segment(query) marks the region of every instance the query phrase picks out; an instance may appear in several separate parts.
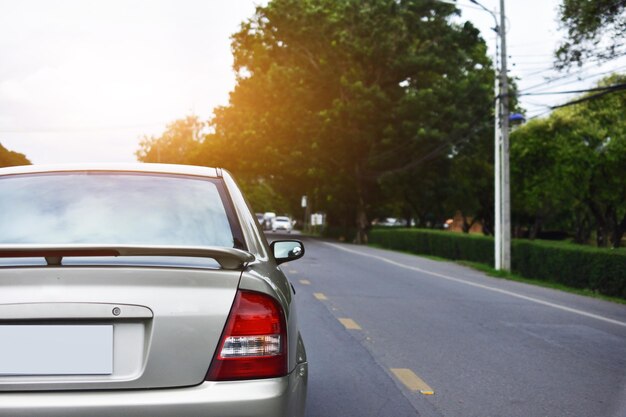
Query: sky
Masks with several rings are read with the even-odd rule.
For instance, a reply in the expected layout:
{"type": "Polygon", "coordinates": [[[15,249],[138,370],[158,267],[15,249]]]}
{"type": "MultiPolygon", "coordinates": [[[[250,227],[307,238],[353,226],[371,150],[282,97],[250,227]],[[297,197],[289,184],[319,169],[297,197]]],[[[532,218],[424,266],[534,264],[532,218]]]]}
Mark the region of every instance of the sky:
{"type": "MultiPolygon", "coordinates": [[[[228,94],[235,84],[229,38],[264,0],[0,0],[0,143],[11,150],[23,153],[35,164],[90,162],[133,162],[142,136],[159,135],[169,122],[196,113],[204,120],[209,119],[215,106],[228,104],[228,94]]],[[[547,77],[563,77],[551,70],[553,51],[561,37],[557,23],[558,0],[506,0],[509,67],[523,93],[589,88],[602,74],[613,69],[626,70],[626,58],[600,66],[588,63],[582,70],[546,84],[547,77]]],[[[480,29],[493,54],[495,45],[492,16],[466,0],[457,0],[463,20],[470,20],[480,29]]],[[[529,117],[545,115],[549,106],[567,101],[572,96],[524,96],[522,103],[529,117]]],[[[499,0],[481,0],[482,5],[493,11],[499,0]]]]}
{"type": "MultiPolygon", "coordinates": [[[[529,94],[577,90],[593,87],[598,80],[614,71],[626,73],[626,56],[607,63],[587,62],[580,68],[574,67],[569,72],[559,72],[553,69],[554,53],[563,38],[564,32],[560,30],[558,22],[558,10],[561,0],[505,0],[507,53],[509,74],[516,78],[520,93],[529,94]]],[[[470,21],[479,28],[489,46],[492,58],[495,50],[494,18],[488,13],[479,9],[468,0],[459,0],[455,2],[462,11],[462,18],[470,21]]],[[[549,106],[563,104],[574,99],[578,94],[564,95],[536,95],[520,96],[520,103],[525,110],[527,118],[547,116],[550,111],[549,106]]],[[[479,0],[489,10],[499,9],[500,0],[479,0]]]]}

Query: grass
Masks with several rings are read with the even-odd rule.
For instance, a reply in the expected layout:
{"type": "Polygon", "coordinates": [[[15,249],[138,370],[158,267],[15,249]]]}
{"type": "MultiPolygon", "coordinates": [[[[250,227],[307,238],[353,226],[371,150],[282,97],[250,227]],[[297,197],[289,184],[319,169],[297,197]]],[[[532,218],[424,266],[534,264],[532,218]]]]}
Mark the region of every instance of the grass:
{"type": "Polygon", "coordinates": [[[393,250],[377,244],[368,244],[368,246],[380,249],[391,250],[395,252],[403,253],[428,259],[441,262],[451,262],[477,270],[484,273],[489,276],[497,278],[520,282],[528,284],[557,290],[607,301],[626,305],[626,299],[608,296],[599,293],[589,289],[576,288],[559,283],[543,280],[523,277],[514,273],[496,269],[483,263],[466,261],[456,261],[437,256],[418,254],[409,251],[393,250]]]}
{"type": "Polygon", "coordinates": [[[626,305],[626,300],[624,299],[604,295],[589,289],[576,288],[559,283],[543,280],[523,277],[514,273],[496,269],[490,266],[481,263],[465,261],[455,261],[458,264],[469,267],[482,272],[492,277],[510,280],[537,286],[554,289],[575,294],[626,305]]]}

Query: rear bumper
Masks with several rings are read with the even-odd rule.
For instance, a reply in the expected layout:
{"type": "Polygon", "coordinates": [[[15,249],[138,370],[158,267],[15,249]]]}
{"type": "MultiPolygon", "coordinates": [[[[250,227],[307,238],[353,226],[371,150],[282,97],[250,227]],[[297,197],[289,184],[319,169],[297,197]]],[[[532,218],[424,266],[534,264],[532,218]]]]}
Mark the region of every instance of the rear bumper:
{"type": "Polygon", "coordinates": [[[126,416],[141,417],[172,417],[214,417],[242,416],[251,417],[300,417],[304,415],[308,369],[306,362],[298,365],[290,375],[280,378],[249,381],[215,382],[205,382],[197,386],[171,389],[52,392],[8,392],[0,393],[0,416],[67,417],[89,416],[94,417],[126,416]]]}

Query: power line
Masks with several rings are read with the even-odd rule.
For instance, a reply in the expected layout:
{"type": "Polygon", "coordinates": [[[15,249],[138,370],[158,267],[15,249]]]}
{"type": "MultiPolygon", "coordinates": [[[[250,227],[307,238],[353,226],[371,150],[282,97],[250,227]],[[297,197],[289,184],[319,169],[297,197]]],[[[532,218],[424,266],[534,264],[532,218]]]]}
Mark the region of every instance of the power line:
{"type": "Polygon", "coordinates": [[[547,114],[551,112],[552,110],[552,108],[542,111],[539,112],[539,113],[529,117],[528,120],[532,120],[538,118],[547,114]]]}
{"type": "Polygon", "coordinates": [[[623,84],[622,87],[604,91],[593,95],[584,97],[573,101],[568,102],[564,104],[550,107],[552,110],[565,107],[596,99],[608,94],[619,91],[626,90],[626,84],[623,84]]]}
{"type": "MultiPolygon", "coordinates": [[[[560,75],[553,77],[545,82],[552,82],[552,80],[557,80],[574,76],[581,74],[595,67],[598,68],[603,64],[595,61],[589,61],[584,65],[591,64],[596,64],[591,66],[581,67],[575,71],[571,71],[565,74],[560,73],[560,75]]],[[[539,67],[539,69],[530,73],[524,74],[524,69],[520,71],[525,77],[529,78],[535,75],[540,74],[546,72],[550,72],[557,73],[558,71],[552,64],[545,67],[539,67]]],[[[531,68],[526,68],[525,70],[534,70],[531,68]]]]}
{"type": "MultiPolygon", "coordinates": [[[[545,67],[539,70],[533,70],[533,72],[525,74],[524,75],[524,71],[520,71],[521,74],[525,77],[530,78],[536,75],[551,71],[554,72],[554,68],[552,67],[545,67]]],[[[530,69],[525,69],[528,70],[530,69]]]]}
{"type": "Polygon", "coordinates": [[[531,101],[525,100],[523,104],[528,105],[536,107],[547,108],[551,108],[551,106],[544,103],[533,102],[531,101]]]}
{"type": "Polygon", "coordinates": [[[546,92],[524,93],[518,95],[520,96],[530,96],[551,95],[570,94],[592,92],[598,91],[615,90],[620,90],[626,88],[626,83],[622,83],[604,87],[598,87],[586,89],[573,90],[563,91],[550,92],[546,92]]]}
{"type": "Polygon", "coordinates": [[[613,70],[594,74],[592,74],[584,78],[579,78],[571,80],[567,80],[563,82],[549,86],[544,86],[541,90],[537,91],[532,92],[544,92],[546,88],[552,88],[563,87],[569,85],[583,82],[587,82],[593,79],[596,79],[605,75],[617,72],[621,69],[626,69],[626,65],[622,68],[617,68],[613,70]]]}
{"type": "Polygon", "coordinates": [[[520,94],[523,95],[539,95],[562,94],[567,94],[591,92],[597,92],[597,94],[587,96],[570,101],[560,105],[550,106],[544,105],[537,103],[527,102],[527,103],[537,107],[547,107],[547,110],[542,111],[528,118],[531,120],[540,117],[556,109],[582,103],[587,101],[596,99],[604,96],[610,93],[626,90],[626,82],[609,86],[578,90],[563,91],[557,92],[534,93],[520,94]]]}
{"type": "Polygon", "coordinates": [[[618,72],[626,68],[626,66],[622,66],[607,71],[603,71],[599,73],[591,74],[583,77],[583,73],[592,69],[593,68],[587,68],[581,71],[577,74],[567,74],[557,77],[550,79],[546,81],[520,90],[520,92],[526,92],[537,89],[537,88],[546,87],[550,84],[569,78],[574,77],[579,77],[575,80],[569,80],[563,83],[557,85],[553,85],[552,87],[568,85],[577,82],[585,81],[596,77],[612,73],[618,72]]]}
{"type": "Polygon", "coordinates": [[[522,65],[540,65],[545,66],[546,64],[546,60],[536,61],[519,61],[519,58],[517,57],[512,57],[511,60],[515,62],[515,63],[511,65],[515,65],[513,66],[522,65]]]}
{"type": "MultiPolygon", "coordinates": [[[[600,69],[605,62],[601,60],[597,59],[592,59],[594,60],[589,60],[581,67],[574,71],[570,72],[553,77],[541,83],[526,88],[520,91],[525,91],[540,87],[560,80],[576,76],[581,75],[586,72],[595,68],[600,69]]],[[[610,70],[599,73],[601,74],[605,74],[619,71],[625,67],[620,68],[614,68],[610,70]]],[[[529,74],[524,74],[525,77],[530,77],[537,74],[542,74],[543,70],[538,70],[529,74]]],[[[544,70],[554,72],[555,71],[555,67],[548,67],[544,70]]],[[[594,74],[587,77],[590,78],[600,74],[594,74]]],[[[622,55],[626,55],[625,51],[622,55]]]]}

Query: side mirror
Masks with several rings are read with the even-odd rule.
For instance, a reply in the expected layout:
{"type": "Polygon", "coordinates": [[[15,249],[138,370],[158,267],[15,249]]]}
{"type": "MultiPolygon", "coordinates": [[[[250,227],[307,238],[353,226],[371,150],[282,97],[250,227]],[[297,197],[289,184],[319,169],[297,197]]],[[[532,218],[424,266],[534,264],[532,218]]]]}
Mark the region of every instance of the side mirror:
{"type": "Polygon", "coordinates": [[[270,246],[277,264],[281,264],[285,262],[296,260],[300,258],[304,255],[305,251],[302,242],[295,240],[278,240],[272,242],[270,246]]]}

